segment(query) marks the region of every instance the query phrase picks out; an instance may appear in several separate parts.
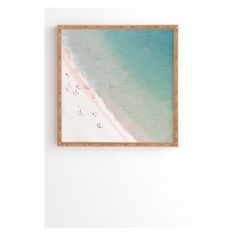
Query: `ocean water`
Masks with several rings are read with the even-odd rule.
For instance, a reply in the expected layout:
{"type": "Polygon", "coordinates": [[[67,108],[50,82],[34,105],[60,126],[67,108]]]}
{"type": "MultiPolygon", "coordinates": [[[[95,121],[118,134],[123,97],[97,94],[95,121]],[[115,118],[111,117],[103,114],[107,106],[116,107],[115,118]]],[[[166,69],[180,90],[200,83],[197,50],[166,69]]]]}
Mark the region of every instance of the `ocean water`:
{"type": "Polygon", "coordinates": [[[63,30],[63,44],[70,52],[74,62],[79,68],[82,74],[88,81],[99,96],[101,97],[108,108],[115,116],[118,121],[139,141],[146,142],[173,142],[173,118],[174,110],[173,106],[174,102],[173,94],[174,76],[174,34],[173,30],[166,29],[158,30],[119,30],[105,29],[103,30],[63,30]]]}

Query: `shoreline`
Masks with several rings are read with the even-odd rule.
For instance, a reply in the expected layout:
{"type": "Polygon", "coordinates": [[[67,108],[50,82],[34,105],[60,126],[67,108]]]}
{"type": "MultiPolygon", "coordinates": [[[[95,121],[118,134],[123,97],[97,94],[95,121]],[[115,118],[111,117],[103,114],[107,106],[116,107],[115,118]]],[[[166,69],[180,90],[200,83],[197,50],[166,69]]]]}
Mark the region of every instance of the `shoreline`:
{"type": "Polygon", "coordinates": [[[62,46],[62,121],[63,119],[62,128],[62,138],[64,142],[69,141],[80,142],[87,141],[94,142],[92,141],[107,142],[137,142],[137,140],[130,134],[124,128],[106,106],[104,102],[96,93],[85,78],[81,74],[79,69],[73,62],[68,51],[62,46]]]}

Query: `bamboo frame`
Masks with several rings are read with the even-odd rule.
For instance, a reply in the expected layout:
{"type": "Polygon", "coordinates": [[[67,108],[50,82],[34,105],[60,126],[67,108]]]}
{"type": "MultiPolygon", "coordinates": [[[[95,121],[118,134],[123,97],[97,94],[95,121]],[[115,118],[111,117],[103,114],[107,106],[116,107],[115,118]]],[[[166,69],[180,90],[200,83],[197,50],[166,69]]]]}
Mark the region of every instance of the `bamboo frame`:
{"type": "Polygon", "coordinates": [[[60,146],[108,146],[112,147],[124,146],[135,147],[140,146],[145,147],[143,146],[156,147],[178,147],[178,25],[58,25],[57,28],[57,89],[57,145],[60,146]],[[61,34],[63,29],[115,29],[170,29],[174,30],[174,92],[174,120],[173,118],[174,123],[174,127],[173,142],[170,143],[166,142],[62,142],[62,104],[61,81],[62,83],[61,72],[62,68],[61,63],[61,54],[62,56],[61,47],[61,34]]]}

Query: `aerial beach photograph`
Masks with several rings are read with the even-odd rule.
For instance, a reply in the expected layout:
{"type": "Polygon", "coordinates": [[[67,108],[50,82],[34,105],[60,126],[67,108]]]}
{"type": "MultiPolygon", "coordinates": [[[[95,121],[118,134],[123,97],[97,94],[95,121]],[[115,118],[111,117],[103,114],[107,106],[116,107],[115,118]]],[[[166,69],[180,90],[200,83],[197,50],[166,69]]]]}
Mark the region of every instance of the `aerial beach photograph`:
{"type": "Polygon", "coordinates": [[[123,144],[140,145],[151,144],[159,146],[177,146],[177,121],[176,74],[175,67],[176,50],[175,34],[176,26],[164,27],[101,27],[59,26],[58,43],[59,58],[58,65],[58,89],[59,93],[58,102],[58,128],[58,145],[109,144],[123,144]]]}

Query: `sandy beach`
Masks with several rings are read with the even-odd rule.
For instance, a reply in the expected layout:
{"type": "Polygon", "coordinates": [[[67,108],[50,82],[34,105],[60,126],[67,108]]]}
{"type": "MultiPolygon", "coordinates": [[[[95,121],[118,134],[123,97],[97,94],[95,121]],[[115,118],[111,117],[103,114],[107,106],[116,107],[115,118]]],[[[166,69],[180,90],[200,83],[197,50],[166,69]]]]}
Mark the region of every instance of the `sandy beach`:
{"type": "Polygon", "coordinates": [[[136,141],[115,118],[113,114],[108,109],[102,100],[95,92],[87,81],[82,76],[77,66],[72,61],[68,52],[65,48],[62,48],[62,120],[62,142],[136,142],[136,141]]]}

